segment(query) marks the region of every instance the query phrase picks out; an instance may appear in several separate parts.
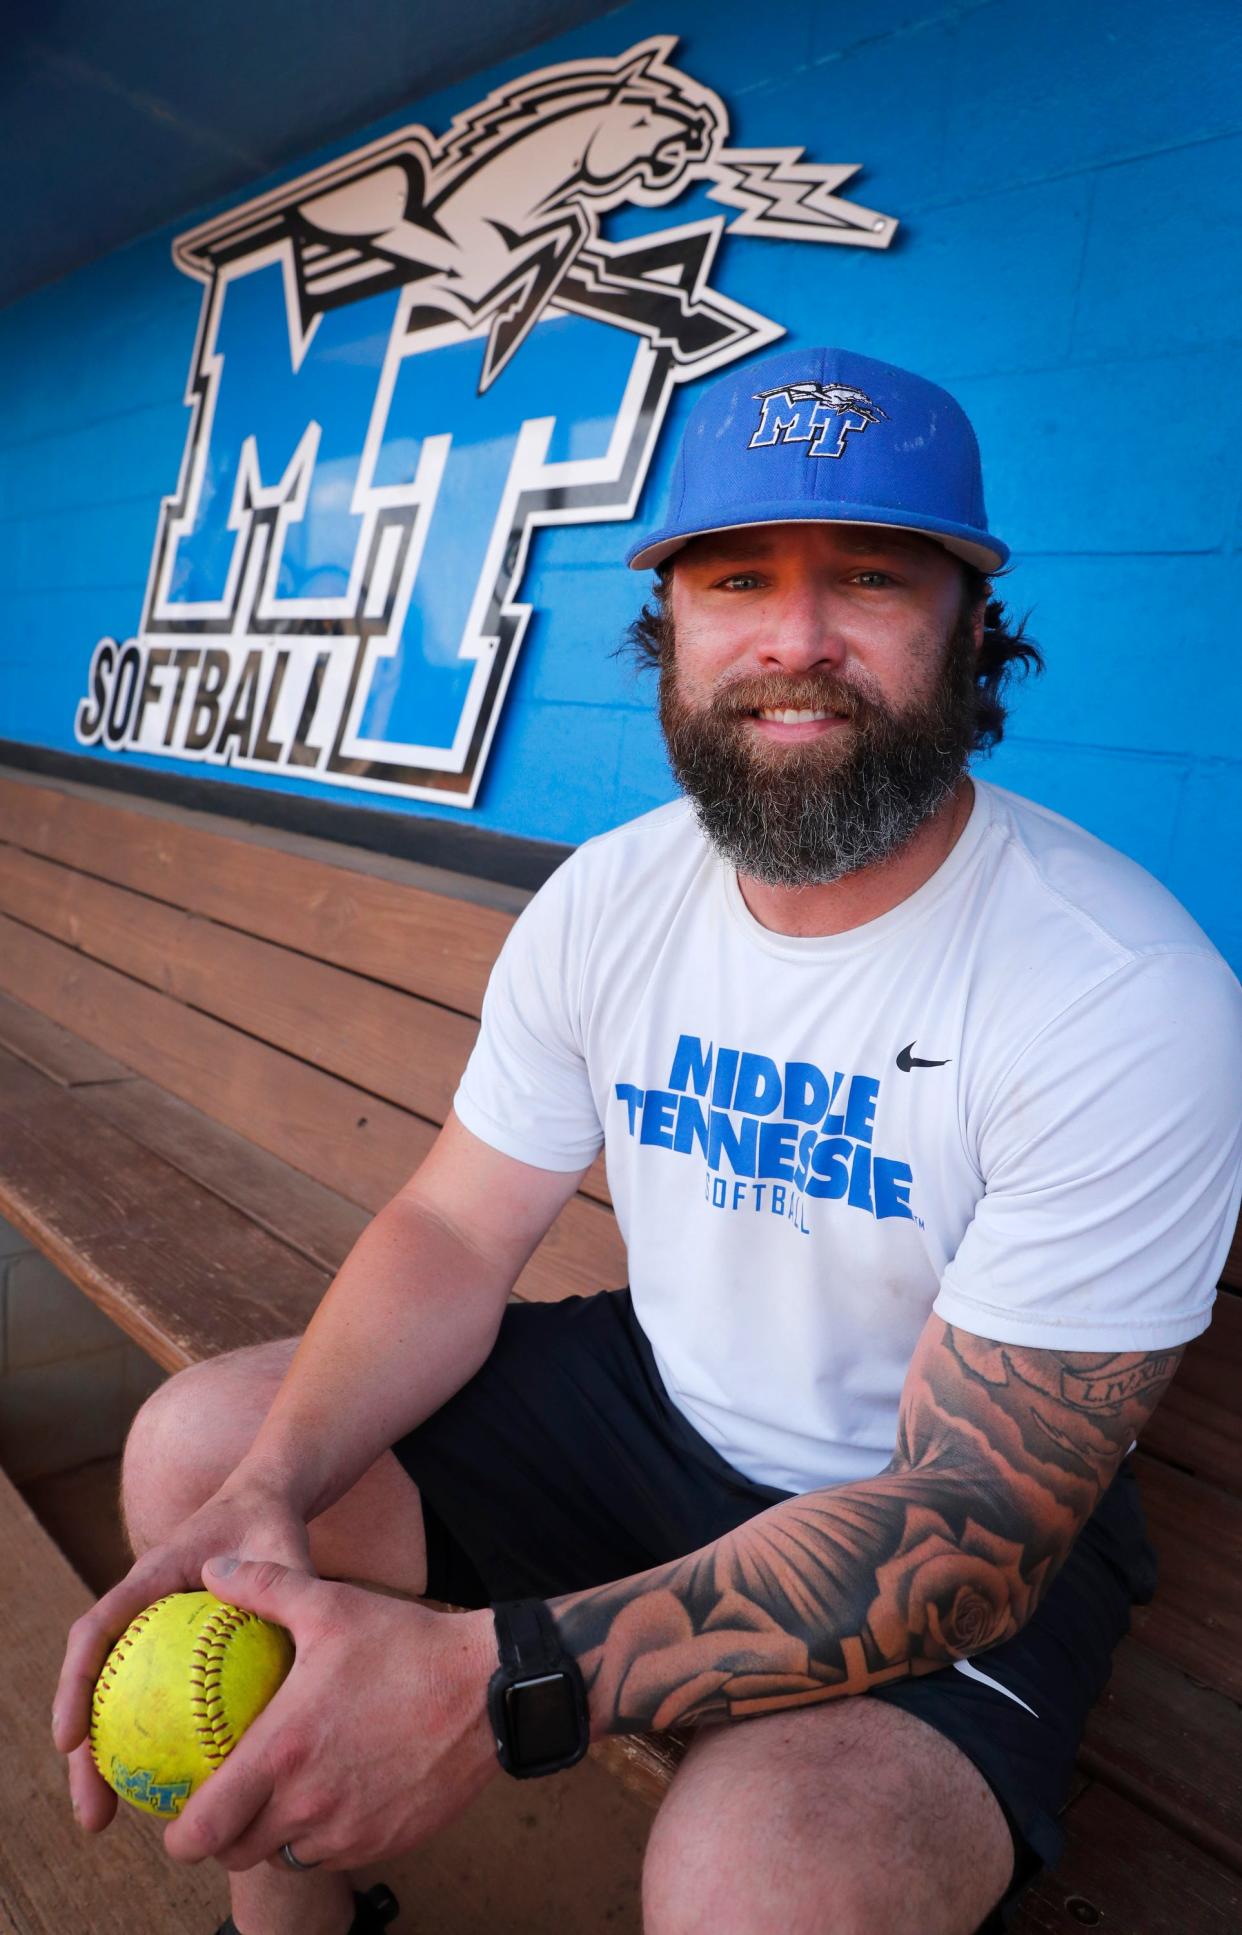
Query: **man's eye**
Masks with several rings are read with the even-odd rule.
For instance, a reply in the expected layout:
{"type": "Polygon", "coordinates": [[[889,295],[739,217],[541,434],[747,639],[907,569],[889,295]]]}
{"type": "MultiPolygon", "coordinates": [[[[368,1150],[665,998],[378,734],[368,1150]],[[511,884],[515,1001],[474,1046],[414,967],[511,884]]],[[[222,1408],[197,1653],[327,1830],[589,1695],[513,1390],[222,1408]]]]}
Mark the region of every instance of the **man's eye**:
{"type": "Polygon", "coordinates": [[[860,582],[868,582],[882,588],[886,588],[896,583],[895,577],[890,573],[880,570],[870,570],[857,573],[857,577],[860,582]]]}
{"type": "Polygon", "coordinates": [[[718,581],[716,588],[733,589],[749,589],[759,584],[760,580],[757,574],[739,572],[727,576],[718,581]]]}

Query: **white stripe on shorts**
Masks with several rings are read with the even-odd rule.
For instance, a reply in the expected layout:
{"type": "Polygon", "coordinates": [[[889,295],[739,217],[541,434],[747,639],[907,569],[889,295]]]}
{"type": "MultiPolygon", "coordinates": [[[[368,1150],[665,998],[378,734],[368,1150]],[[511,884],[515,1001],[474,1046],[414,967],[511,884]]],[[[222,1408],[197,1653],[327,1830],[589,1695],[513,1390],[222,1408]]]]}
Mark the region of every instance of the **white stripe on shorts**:
{"type": "Polygon", "coordinates": [[[982,1671],[969,1659],[960,1659],[954,1662],[956,1668],[968,1677],[989,1686],[1014,1701],[1035,1717],[1039,1717],[1036,1711],[1011,1690],[995,1679],[982,1671]]]}

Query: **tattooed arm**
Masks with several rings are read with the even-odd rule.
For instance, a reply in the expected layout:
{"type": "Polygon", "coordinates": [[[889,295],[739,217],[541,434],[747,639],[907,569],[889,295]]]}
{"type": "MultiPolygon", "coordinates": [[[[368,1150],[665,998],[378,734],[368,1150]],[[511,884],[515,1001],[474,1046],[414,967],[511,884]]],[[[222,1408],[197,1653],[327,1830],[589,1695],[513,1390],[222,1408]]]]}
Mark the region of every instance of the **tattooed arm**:
{"type": "Polygon", "coordinates": [[[779,1503],[695,1554],[616,1583],[556,1598],[549,1602],[563,1640],[579,1661],[589,1690],[593,1736],[749,1715],[861,1692],[895,1678],[934,1670],[1011,1637],[1028,1620],[1177,1367],[1182,1352],[1070,1353],[992,1343],[932,1316],[919,1342],[903,1390],[895,1455],[874,1478],[808,1493],[779,1503]]]}

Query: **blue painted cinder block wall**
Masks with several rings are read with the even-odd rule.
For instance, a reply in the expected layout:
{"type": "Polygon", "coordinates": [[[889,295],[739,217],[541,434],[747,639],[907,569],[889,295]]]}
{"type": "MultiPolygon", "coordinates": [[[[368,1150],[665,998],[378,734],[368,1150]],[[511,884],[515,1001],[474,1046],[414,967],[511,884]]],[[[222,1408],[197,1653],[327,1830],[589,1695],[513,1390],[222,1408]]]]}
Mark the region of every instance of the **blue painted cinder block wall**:
{"type": "MultiPolygon", "coordinates": [[[[549,62],[618,51],[651,33],[679,32],[678,61],[726,98],[735,145],[805,145],[810,159],[865,163],[844,193],[901,220],[890,252],[725,240],[714,281],[730,295],[786,323],[790,343],[831,340],[922,371],[958,394],[979,430],[993,525],[1015,548],[1006,594],[1046,649],[1048,673],[1018,693],[1007,741],[979,770],[1083,823],[1162,878],[1241,968],[1242,920],[1236,881],[1242,819],[1242,653],[1238,652],[1242,289],[1242,14],[1217,0],[1186,0],[1174,20],[1153,0],[995,0],[937,7],[935,0],[874,0],[848,7],[817,0],[689,0],[677,8],[636,3],[325,150],[274,182],[415,118],[437,130],[497,83],[549,62]]],[[[159,501],[175,484],[187,425],[183,394],[199,309],[199,289],[173,267],[168,246],[185,221],[28,298],[0,315],[0,544],[6,620],[0,636],[0,737],[73,752],[72,715],[96,638],[137,626],[159,501]]],[[[646,680],[612,655],[644,585],[617,562],[633,526],[601,524],[538,533],[522,595],[535,609],[477,807],[461,819],[506,833],[572,844],[672,796],[646,680]]],[[[676,397],[639,513],[640,523],[657,515],[678,431],[697,391],[676,397]]],[[[185,767],[235,803],[239,782],[185,767]]],[[[330,799],[393,810],[397,802],[333,790],[330,799]]]]}

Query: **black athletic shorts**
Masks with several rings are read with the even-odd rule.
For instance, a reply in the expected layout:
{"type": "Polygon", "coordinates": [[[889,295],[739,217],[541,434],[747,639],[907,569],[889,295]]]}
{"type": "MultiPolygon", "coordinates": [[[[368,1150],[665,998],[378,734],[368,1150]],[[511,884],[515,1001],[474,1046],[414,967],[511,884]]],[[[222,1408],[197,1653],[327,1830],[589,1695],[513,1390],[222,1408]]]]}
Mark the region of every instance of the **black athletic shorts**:
{"type": "MultiPolygon", "coordinates": [[[[630,1576],[694,1551],[791,1493],[752,1481],[734,1468],[694,1430],[666,1393],[627,1289],[552,1303],[508,1305],[494,1350],[474,1379],[392,1450],[420,1489],[427,1537],[429,1598],[476,1609],[501,1599],[552,1596],[630,1576]]],[[[1067,1799],[1075,1755],[1087,1714],[1107,1683],[1113,1650],[1128,1628],[1131,1604],[1151,1599],[1156,1575],[1130,1460],[1126,1461],[1030,1622],[1014,1638],[963,1665],[892,1683],[861,1696],[902,1706],[957,1744],[995,1792],[1014,1837],[1015,1867],[1009,1891],[986,1930],[1003,1930],[1017,1898],[1042,1867],[1057,1864],[1065,1839],[1057,1818],[1067,1799]]]]}

